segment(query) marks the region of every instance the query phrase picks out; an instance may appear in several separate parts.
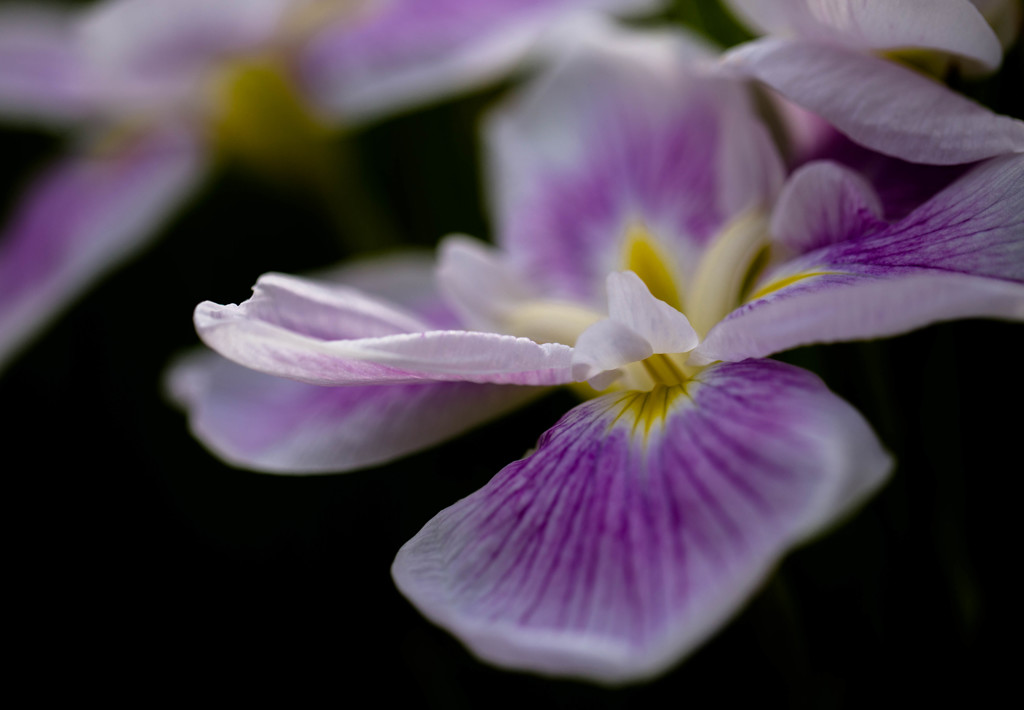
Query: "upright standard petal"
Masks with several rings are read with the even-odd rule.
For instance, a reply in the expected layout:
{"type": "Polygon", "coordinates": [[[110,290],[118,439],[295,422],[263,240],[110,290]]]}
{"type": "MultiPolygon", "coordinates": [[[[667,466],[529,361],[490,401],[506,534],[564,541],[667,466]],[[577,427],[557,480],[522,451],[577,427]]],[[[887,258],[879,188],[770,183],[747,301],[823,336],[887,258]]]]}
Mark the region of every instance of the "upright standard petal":
{"type": "Polygon", "coordinates": [[[392,571],[400,590],[430,619],[450,630],[482,659],[502,666],[614,683],[642,680],[662,672],[705,640],[755,591],[785,551],[849,511],[883,481],[892,463],[863,419],[808,372],[772,361],[751,361],[708,368],[686,386],[605,396],[578,406],[543,436],[534,454],[505,468],[484,488],[438,514],[398,552],[392,571]]]}
{"type": "Polygon", "coordinates": [[[539,388],[452,382],[383,386],[323,387],[266,375],[240,366],[212,353],[203,352],[180,359],[168,373],[167,386],[170,396],[187,411],[193,435],[220,458],[236,466],[266,472],[296,474],[344,472],[385,463],[456,436],[484,422],[508,412],[545,390],[539,388]]]}
{"type": "Polygon", "coordinates": [[[64,125],[88,115],[90,82],[76,41],[75,28],[76,16],[65,8],[24,5],[0,6],[0,112],[4,117],[64,125]]]}
{"type": "Polygon", "coordinates": [[[794,40],[768,38],[741,45],[724,56],[725,65],[764,83],[794,102],[818,114],[856,142],[879,152],[916,163],[943,165],[967,163],[1007,153],[1024,152],[1024,122],[996,114],[927,77],[898,64],[843,48],[794,40]]]}
{"type": "Polygon", "coordinates": [[[204,301],[195,310],[196,329],[206,344],[231,360],[265,373],[319,385],[350,385],[444,381],[489,382],[499,384],[543,385],[562,384],[572,381],[570,364],[572,348],[557,343],[539,344],[528,339],[483,332],[429,329],[429,325],[398,308],[345,287],[277,275],[263,276],[254,288],[254,296],[242,304],[223,306],[204,301]]]}
{"type": "Polygon", "coordinates": [[[711,51],[683,34],[639,32],[607,28],[591,33],[549,71],[493,116],[487,127],[489,174],[499,241],[514,264],[548,295],[594,304],[602,303],[604,278],[611,271],[632,270],[637,246],[646,254],[640,260],[655,264],[667,281],[681,287],[693,273],[705,247],[726,224],[744,211],[770,202],[782,182],[782,166],[766,130],[754,113],[744,84],[703,74],[701,62],[710,62],[711,51]]]}
{"type": "MultiPolygon", "coordinates": [[[[694,363],[761,357],[804,344],[888,336],[903,333],[938,321],[971,317],[1024,319],[1024,155],[1014,155],[981,163],[904,219],[880,229],[870,215],[863,220],[861,237],[833,244],[808,253],[769,272],[756,286],[751,300],[716,325],[693,353],[694,363]]],[[[781,204],[783,208],[807,202],[795,196],[781,204]]],[[[803,182],[803,188],[815,191],[818,201],[827,201],[815,187],[803,182]]]]}
{"type": "Polygon", "coordinates": [[[0,364],[61,308],[106,271],[142,247],[155,233],[161,222],[196,188],[206,166],[193,136],[175,127],[134,137],[114,147],[105,146],[54,167],[31,187],[0,240],[0,364]]]}
{"type": "Polygon", "coordinates": [[[373,0],[321,31],[303,51],[296,68],[311,97],[326,108],[351,120],[363,120],[438,96],[477,86],[510,69],[548,36],[558,37],[557,29],[582,11],[599,10],[623,14],[649,11],[662,4],[661,0],[406,0],[373,0]]]}

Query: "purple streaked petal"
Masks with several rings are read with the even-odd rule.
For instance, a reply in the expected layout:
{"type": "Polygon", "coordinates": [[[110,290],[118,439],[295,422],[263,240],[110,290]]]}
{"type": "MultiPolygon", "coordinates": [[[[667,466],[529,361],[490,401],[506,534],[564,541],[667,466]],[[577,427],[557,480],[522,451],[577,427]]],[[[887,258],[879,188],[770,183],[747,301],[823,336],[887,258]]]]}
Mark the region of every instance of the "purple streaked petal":
{"type": "Polygon", "coordinates": [[[897,2],[875,2],[858,0],[727,0],[727,4],[752,27],[766,34],[798,36],[802,38],[872,51],[914,49],[934,50],[967,58],[990,70],[999,66],[1002,56],[999,41],[981,13],[967,0],[901,0],[897,2]]]}
{"type": "Polygon", "coordinates": [[[0,363],[99,276],[143,247],[158,231],[159,226],[199,183],[206,165],[195,137],[176,128],[150,132],[115,148],[77,156],[48,170],[29,190],[0,239],[0,363]]]}
{"type": "Polygon", "coordinates": [[[18,119],[36,120],[63,125],[82,118],[89,110],[87,77],[75,42],[74,23],[76,16],[65,8],[30,6],[26,4],[0,7],[0,114],[18,119]]]}
{"type": "Polygon", "coordinates": [[[780,195],[773,212],[770,228],[773,240],[796,255],[838,242],[865,237],[885,226],[882,203],[870,184],[858,174],[835,163],[820,161],[805,165],[793,174],[780,195]]]}
{"type": "Polygon", "coordinates": [[[744,210],[770,201],[781,184],[783,170],[766,131],[753,112],[744,85],[700,71],[711,51],[682,34],[643,32],[606,28],[584,38],[547,74],[495,114],[486,129],[490,156],[489,176],[500,242],[518,268],[551,296],[597,305],[603,301],[604,279],[608,272],[622,269],[627,234],[639,227],[666,253],[676,257],[668,271],[692,272],[704,247],[725,224],[744,210]]]}
{"type": "Polygon", "coordinates": [[[537,388],[466,383],[435,383],[408,385],[351,387],[320,387],[257,373],[206,351],[181,358],[168,373],[167,384],[170,395],[188,413],[193,434],[216,455],[235,466],[269,472],[299,474],[348,471],[384,463],[444,441],[516,407],[543,391],[537,388]]]}
{"type": "Polygon", "coordinates": [[[750,361],[708,368],[690,386],[690,395],[667,396],[668,390],[610,395],[579,405],[542,437],[536,453],[505,468],[482,489],[438,514],[399,551],[392,570],[398,587],[428,618],[451,631],[483,660],[508,667],[614,683],[642,680],[660,673],[692,651],[726,621],[757,588],[785,552],[858,504],[883,481],[892,463],[863,419],[809,372],[771,361],[750,361]],[[643,422],[642,398],[660,398],[652,408],[665,414],[643,422]]]}
{"type": "Polygon", "coordinates": [[[222,306],[205,301],[196,308],[195,321],[198,334],[208,345],[229,359],[262,372],[318,385],[353,385],[439,381],[461,381],[532,385],[562,384],[571,381],[570,363],[572,348],[560,344],[539,344],[527,339],[488,333],[429,329],[407,312],[343,286],[269,274],[258,281],[252,298],[240,305],[222,306]]]}
{"type": "Polygon", "coordinates": [[[661,0],[433,0],[392,0],[372,3],[326,28],[308,44],[299,60],[298,72],[310,95],[325,108],[353,120],[365,120],[393,110],[483,84],[510,69],[547,38],[556,37],[580,11],[602,10],[623,14],[645,12],[662,4],[661,0]]]}
{"type": "Polygon", "coordinates": [[[694,363],[761,357],[800,345],[894,335],[940,321],[968,317],[1024,319],[1024,155],[995,159],[977,166],[908,217],[870,235],[819,249],[784,265],[763,279],[759,287],[764,294],[733,312],[711,330],[692,355],[694,363]]]}
{"type": "Polygon", "coordinates": [[[1006,153],[1024,152],[1024,122],[996,114],[929,78],[895,63],[846,49],[802,41],[767,38],[742,45],[724,56],[726,65],[763,82],[793,101],[817,113],[855,141],[871,149],[912,162],[937,165],[968,163],[1006,153]]]}

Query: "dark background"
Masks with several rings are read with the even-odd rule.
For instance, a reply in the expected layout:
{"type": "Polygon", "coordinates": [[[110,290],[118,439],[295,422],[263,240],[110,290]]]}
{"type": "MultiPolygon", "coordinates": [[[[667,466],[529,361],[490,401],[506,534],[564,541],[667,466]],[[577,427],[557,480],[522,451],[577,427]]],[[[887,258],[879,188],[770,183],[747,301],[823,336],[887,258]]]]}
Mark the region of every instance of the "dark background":
{"type": "MultiPolygon", "coordinates": [[[[574,401],[560,393],[458,440],[383,467],[342,475],[301,478],[250,473],[222,466],[189,435],[184,418],[161,395],[161,375],[171,356],[197,346],[190,313],[198,301],[239,302],[264,271],[298,272],[322,267],[350,254],[351,244],[306,197],[227,168],[164,229],[160,242],[83,297],[0,376],[8,517],[6,587],[13,592],[8,638],[28,672],[84,693],[124,694],[140,683],[149,698],[199,687],[201,679],[216,678],[226,696],[237,697],[283,682],[298,694],[325,688],[331,701],[353,704],[367,691],[375,704],[397,701],[438,708],[547,706],[644,707],[660,703],[701,708],[755,702],[782,707],[856,708],[964,701],[983,708],[1016,691],[1019,588],[1010,582],[1020,562],[1018,486],[1022,429],[1021,325],[975,321],[944,324],[889,341],[803,349],[783,358],[812,369],[864,413],[900,463],[887,487],[846,524],[787,557],[776,575],[733,622],[672,672],[652,683],[617,690],[496,670],[475,661],[452,637],[428,623],[394,590],[388,570],[395,551],[435,513],[478,487],[528,448],[574,401]]],[[[409,243],[430,246],[446,233],[489,234],[480,206],[475,120],[504,90],[500,87],[380,123],[354,136],[348,144],[369,191],[409,243]]],[[[8,127],[0,136],[0,215],[9,212],[27,178],[65,150],[62,138],[33,129],[8,127]]],[[[1000,79],[967,88],[1002,111],[1019,115],[1020,50],[1000,79]]],[[[697,18],[727,39],[736,30],[711,14],[697,18]]]]}

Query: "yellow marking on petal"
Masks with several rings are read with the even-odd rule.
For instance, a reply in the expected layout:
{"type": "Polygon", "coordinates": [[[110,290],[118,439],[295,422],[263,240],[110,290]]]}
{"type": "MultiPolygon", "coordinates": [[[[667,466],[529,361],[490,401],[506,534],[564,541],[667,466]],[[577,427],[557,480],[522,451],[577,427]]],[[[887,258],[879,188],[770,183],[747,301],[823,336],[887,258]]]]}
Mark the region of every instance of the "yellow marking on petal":
{"type": "Polygon", "coordinates": [[[501,316],[502,332],[520,337],[527,337],[539,343],[558,343],[573,346],[581,333],[604,317],[601,313],[569,301],[558,301],[553,299],[527,301],[517,305],[501,316]]]}
{"type": "Polygon", "coordinates": [[[783,289],[791,285],[813,277],[838,273],[831,271],[810,271],[792,275],[770,282],[753,293],[747,300],[748,302],[757,300],[767,295],[783,289]]]}
{"type": "Polygon", "coordinates": [[[686,314],[692,326],[702,338],[717,323],[740,304],[743,288],[750,280],[750,275],[754,267],[762,262],[763,251],[768,242],[767,219],[763,211],[754,209],[743,213],[730,221],[705,251],[686,296],[686,301],[690,306],[686,314]]]}
{"type": "Polygon", "coordinates": [[[670,305],[678,310],[682,310],[682,299],[673,274],[672,260],[661,250],[656,240],[643,224],[637,222],[627,231],[623,253],[623,262],[626,270],[633,271],[643,281],[654,297],[670,305]]]}
{"type": "Polygon", "coordinates": [[[681,397],[688,396],[687,387],[683,384],[677,385],[660,385],[647,392],[632,391],[625,394],[614,404],[622,409],[610,426],[623,422],[631,426],[633,435],[642,434],[645,440],[656,426],[664,424],[672,407],[681,397]]]}
{"type": "Polygon", "coordinates": [[[315,115],[276,61],[268,58],[230,64],[220,72],[213,85],[215,96],[212,126],[217,146],[225,154],[267,175],[282,177],[287,180],[301,179],[315,183],[324,179],[332,166],[331,129],[315,115]]]}
{"type": "Polygon", "coordinates": [[[904,66],[933,79],[942,80],[948,73],[953,61],[950,55],[931,50],[915,48],[908,48],[881,52],[881,56],[904,66]]]}

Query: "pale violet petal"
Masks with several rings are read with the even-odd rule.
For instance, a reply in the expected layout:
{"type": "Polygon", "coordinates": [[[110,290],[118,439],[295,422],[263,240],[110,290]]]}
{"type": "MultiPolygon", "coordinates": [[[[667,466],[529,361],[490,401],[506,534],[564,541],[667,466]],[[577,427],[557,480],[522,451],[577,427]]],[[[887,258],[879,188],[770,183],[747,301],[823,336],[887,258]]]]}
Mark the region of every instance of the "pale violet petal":
{"type": "Polygon", "coordinates": [[[0,115],[9,118],[65,125],[87,116],[89,109],[89,82],[74,37],[76,15],[64,7],[23,4],[0,6],[0,115]]]}
{"type": "Polygon", "coordinates": [[[598,385],[608,381],[608,377],[596,382],[594,379],[606,373],[610,373],[631,363],[643,360],[654,354],[651,344],[643,337],[621,322],[611,319],[604,319],[590,326],[579,336],[575,344],[572,361],[574,378],[578,380],[592,380],[596,390],[602,388],[598,385]]]}
{"type": "Polygon", "coordinates": [[[944,320],[977,317],[1024,320],[1024,154],[983,162],[902,220],[870,235],[827,246],[781,266],[761,280],[751,301],[729,315],[711,330],[691,356],[694,363],[761,357],[804,344],[890,336],[944,320]]]}
{"type": "Polygon", "coordinates": [[[874,150],[912,162],[938,165],[968,163],[1006,153],[1024,152],[1024,122],[997,114],[925,76],[898,64],[843,48],[794,40],[767,38],[742,45],[726,54],[725,65],[763,82],[796,103],[820,115],[855,141],[874,150]]]}
{"type": "Polygon", "coordinates": [[[431,620],[452,632],[483,660],[505,667],[616,684],[639,681],[661,673],[699,646],[754,593],[786,551],[849,512],[884,481],[892,462],[864,420],[809,372],[765,359],[713,367],[699,374],[688,395],[665,390],[607,395],[578,406],[545,434],[531,456],[506,467],[482,489],[439,513],[400,550],[391,571],[400,590],[431,620]]]}
{"type": "Polygon", "coordinates": [[[297,68],[308,93],[323,107],[352,121],[367,120],[394,110],[484,84],[509,71],[545,43],[554,42],[581,12],[598,10],[621,14],[635,14],[649,11],[664,3],[660,0],[490,0],[393,0],[371,3],[325,28],[302,50],[297,68]]]}
{"type": "Polygon", "coordinates": [[[687,352],[697,345],[699,337],[684,314],[671,306],[655,298],[641,279],[634,272],[614,272],[608,275],[606,282],[610,318],[626,326],[646,340],[650,345],[653,353],[678,353],[687,352]]]}
{"type": "Polygon", "coordinates": [[[105,272],[141,249],[157,232],[164,219],[188,197],[202,178],[206,162],[194,136],[175,128],[159,129],[112,146],[97,146],[50,169],[30,187],[0,237],[0,364],[50,319],[105,272]]]}
{"type": "Polygon", "coordinates": [[[497,217],[499,242],[517,267],[549,294],[595,306],[603,302],[603,280],[609,272],[628,268],[623,256],[630,233],[644,232],[671,261],[665,269],[682,280],[694,269],[704,248],[727,222],[743,211],[770,202],[782,181],[782,166],[766,130],[753,110],[745,84],[703,72],[713,52],[682,33],[606,28],[564,52],[552,68],[494,113],[486,127],[490,198],[497,217]]]}
{"type": "Polygon", "coordinates": [[[467,326],[474,329],[492,331],[501,330],[501,324],[511,309],[537,295],[535,290],[507,263],[501,252],[477,240],[459,236],[449,236],[443,240],[439,247],[440,252],[437,273],[439,287],[467,326]]]}
{"type": "Polygon", "coordinates": [[[318,272],[315,276],[317,280],[342,285],[383,301],[428,324],[432,329],[447,329],[458,328],[460,321],[444,301],[437,287],[436,278],[436,261],[432,250],[408,250],[392,253],[351,259],[340,266],[318,272]]]}
{"type": "Polygon", "coordinates": [[[103,80],[106,102],[131,107],[157,107],[180,100],[202,89],[216,63],[259,48],[270,49],[270,41],[279,30],[288,10],[298,4],[295,0],[106,0],[87,9],[82,19],[78,40],[91,70],[103,80]]]}
{"type": "Polygon", "coordinates": [[[452,382],[364,387],[321,387],[265,375],[233,363],[213,353],[200,352],[179,359],[167,374],[167,390],[176,403],[187,411],[192,432],[210,451],[234,466],[289,475],[348,471],[388,462],[450,438],[523,404],[544,390],[537,388],[452,382]]]}
{"type": "Polygon", "coordinates": [[[780,195],[773,211],[770,228],[773,240],[796,255],[834,243],[867,236],[885,226],[882,202],[868,181],[855,172],[835,163],[819,161],[802,166],[791,177],[780,195]]]}
{"type": "Polygon", "coordinates": [[[997,68],[1002,58],[1001,47],[995,34],[982,15],[969,0],[899,0],[895,2],[877,2],[870,0],[726,0],[734,12],[750,26],[764,33],[795,36],[865,50],[923,49],[944,52],[969,59],[989,69],[997,68]]]}
{"type": "Polygon", "coordinates": [[[427,381],[465,381],[531,385],[559,384],[571,381],[570,364],[572,348],[557,344],[538,344],[528,339],[489,333],[449,330],[428,330],[412,316],[380,301],[335,284],[271,275],[258,281],[252,298],[240,305],[222,306],[205,301],[195,309],[196,329],[205,343],[228,358],[259,371],[319,385],[342,385],[422,382],[427,381]]]}

